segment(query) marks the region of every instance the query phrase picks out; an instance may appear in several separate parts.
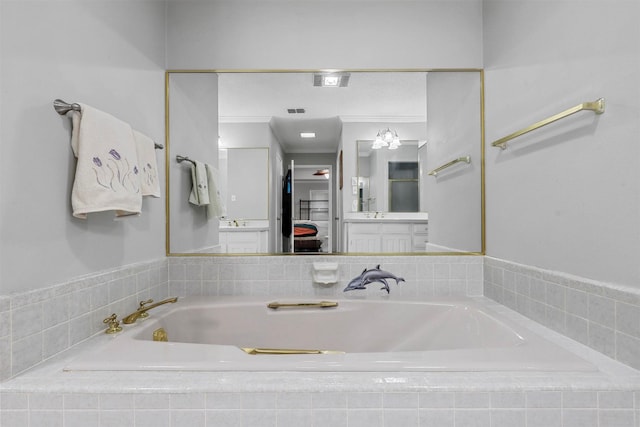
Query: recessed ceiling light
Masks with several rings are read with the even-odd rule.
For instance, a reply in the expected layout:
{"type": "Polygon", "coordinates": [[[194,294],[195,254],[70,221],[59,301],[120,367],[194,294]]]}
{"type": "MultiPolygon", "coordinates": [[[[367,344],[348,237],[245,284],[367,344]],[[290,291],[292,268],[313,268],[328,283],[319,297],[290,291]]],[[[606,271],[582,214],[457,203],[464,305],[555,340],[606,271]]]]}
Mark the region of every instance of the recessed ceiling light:
{"type": "Polygon", "coordinates": [[[328,75],[323,77],[323,81],[322,82],[323,86],[330,86],[335,87],[336,85],[337,87],[340,82],[340,77],[332,75],[328,75]]]}
{"type": "Polygon", "coordinates": [[[345,87],[348,85],[350,77],[350,73],[329,73],[325,74],[314,74],[314,86],[319,87],[345,87]]]}
{"type": "Polygon", "coordinates": [[[315,138],[316,136],[315,132],[301,132],[300,135],[301,138],[315,138]]]}

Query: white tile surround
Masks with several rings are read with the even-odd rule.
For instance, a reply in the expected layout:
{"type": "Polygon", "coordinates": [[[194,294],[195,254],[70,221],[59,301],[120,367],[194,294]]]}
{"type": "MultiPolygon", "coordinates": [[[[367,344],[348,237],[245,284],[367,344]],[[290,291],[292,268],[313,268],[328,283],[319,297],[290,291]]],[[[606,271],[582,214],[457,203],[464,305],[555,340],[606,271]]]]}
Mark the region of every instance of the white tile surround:
{"type": "Polygon", "coordinates": [[[165,259],[132,265],[121,268],[76,278],[66,283],[56,284],[40,290],[8,296],[0,296],[0,381],[15,376],[37,364],[87,339],[104,329],[103,319],[114,313],[118,313],[120,317],[134,310],[140,300],[164,298],[168,295],[167,263],[165,259]]]}
{"type": "MultiPolygon", "coordinates": [[[[640,427],[640,373],[528,320],[506,307],[495,304],[498,309],[544,335],[589,356],[602,370],[595,374],[493,373],[256,373],[129,373],[118,376],[108,372],[60,373],[66,355],[62,353],[43,364],[0,385],[0,426],[15,426],[191,426],[368,426],[430,426],[447,427],[476,426],[543,427],[557,426],[640,427]]],[[[172,295],[201,295],[330,296],[340,293],[349,279],[381,261],[379,257],[269,257],[173,258],[79,279],[37,292],[0,298],[0,346],[29,338],[43,348],[41,361],[50,355],[44,351],[49,330],[51,298],[62,297],[69,311],[58,323],[66,325],[70,346],[103,328],[103,311],[124,313],[134,309],[139,299],[172,295]],[[328,287],[311,283],[311,263],[329,259],[340,264],[339,285],[328,287]],[[21,338],[13,339],[12,320],[34,319],[48,328],[16,331],[21,338]],[[38,305],[41,314],[23,308],[38,305]],[[112,294],[119,301],[117,306],[110,303],[112,294]]],[[[407,279],[390,292],[409,298],[456,294],[482,295],[483,276],[491,275],[484,287],[488,297],[497,292],[492,277],[510,270],[507,264],[487,257],[384,257],[381,267],[407,279]]],[[[600,290],[594,294],[611,298],[610,291],[600,290]]],[[[91,339],[76,345],[80,348],[91,345],[91,339]]],[[[29,349],[15,355],[19,359],[28,355],[29,349]]],[[[619,303],[631,305],[632,300],[624,299],[619,303]]],[[[624,311],[614,317],[628,318],[624,311]]],[[[379,326],[372,322],[372,333],[379,326]]]]}
{"type": "Polygon", "coordinates": [[[484,272],[484,295],[550,328],[627,365],[640,369],[640,291],[602,283],[568,275],[485,257],[484,272]]]}

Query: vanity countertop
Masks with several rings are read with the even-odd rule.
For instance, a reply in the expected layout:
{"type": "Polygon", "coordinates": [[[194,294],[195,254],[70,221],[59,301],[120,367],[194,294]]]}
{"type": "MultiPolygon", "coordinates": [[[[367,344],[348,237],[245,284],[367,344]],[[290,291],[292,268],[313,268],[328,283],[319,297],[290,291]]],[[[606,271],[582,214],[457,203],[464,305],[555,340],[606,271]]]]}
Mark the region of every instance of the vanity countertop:
{"type": "Polygon", "coordinates": [[[416,214],[414,213],[386,213],[380,214],[379,212],[376,218],[374,213],[359,213],[357,214],[347,214],[343,220],[344,222],[359,223],[424,223],[428,222],[428,213],[423,213],[416,214]]]}
{"type": "Polygon", "coordinates": [[[221,225],[219,228],[219,231],[230,232],[243,232],[264,231],[268,231],[270,227],[261,225],[233,226],[226,226],[221,225]]]}

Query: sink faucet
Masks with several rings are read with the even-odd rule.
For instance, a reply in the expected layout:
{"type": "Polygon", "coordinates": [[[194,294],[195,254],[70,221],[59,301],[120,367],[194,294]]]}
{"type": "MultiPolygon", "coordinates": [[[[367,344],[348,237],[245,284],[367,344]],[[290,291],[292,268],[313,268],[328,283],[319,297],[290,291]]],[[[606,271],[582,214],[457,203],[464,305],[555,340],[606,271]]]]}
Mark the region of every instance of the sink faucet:
{"type": "Polygon", "coordinates": [[[233,222],[235,226],[235,227],[239,227],[239,225],[238,221],[234,219],[233,222]]]}
{"type": "Polygon", "coordinates": [[[135,312],[123,318],[122,321],[125,324],[130,324],[135,323],[137,319],[143,316],[147,311],[164,304],[177,302],[178,297],[172,297],[174,298],[169,298],[150,305],[144,306],[139,307],[135,312]]]}

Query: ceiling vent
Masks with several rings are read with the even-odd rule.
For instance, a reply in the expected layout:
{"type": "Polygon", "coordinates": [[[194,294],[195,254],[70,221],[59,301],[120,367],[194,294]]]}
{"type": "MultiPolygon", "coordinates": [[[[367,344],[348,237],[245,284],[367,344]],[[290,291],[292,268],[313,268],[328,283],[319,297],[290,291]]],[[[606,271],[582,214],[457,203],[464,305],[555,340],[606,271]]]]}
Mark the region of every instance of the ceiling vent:
{"type": "Polygon", "coordinates": [[[302,114],[306,113],[306,110],[303,108],[291,108],[287,109],[287,111],[289,114],[302,114]]]}

